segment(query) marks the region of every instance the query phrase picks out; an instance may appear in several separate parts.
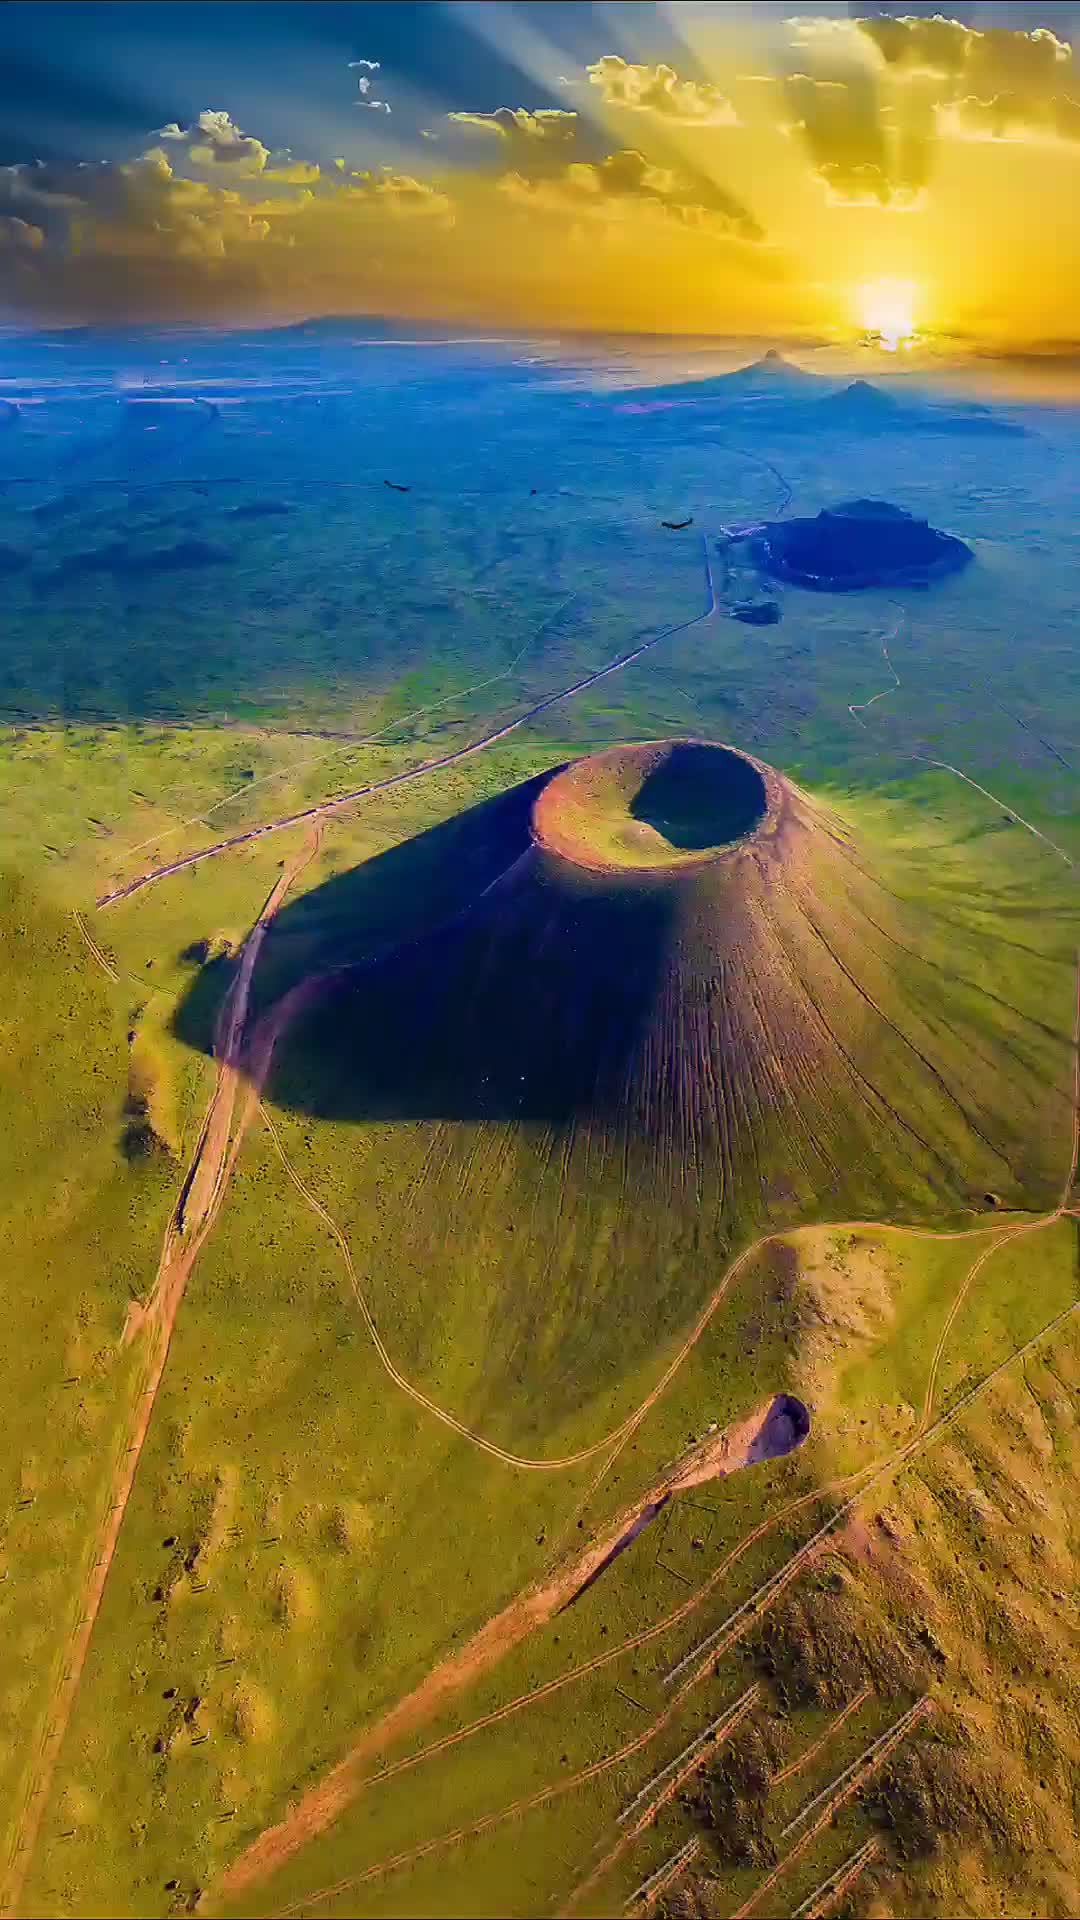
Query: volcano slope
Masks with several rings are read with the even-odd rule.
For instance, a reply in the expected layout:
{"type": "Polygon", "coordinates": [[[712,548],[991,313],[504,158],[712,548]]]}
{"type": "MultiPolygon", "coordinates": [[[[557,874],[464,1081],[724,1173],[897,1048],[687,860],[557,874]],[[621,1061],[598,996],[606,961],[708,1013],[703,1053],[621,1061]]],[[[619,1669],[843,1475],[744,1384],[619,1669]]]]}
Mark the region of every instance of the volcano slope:
{"type": "MultiPolygon", "coordinates": [[[[284,1042],[269,1087],[283,1107],[363,1126],[350,1183],[355,1253],[375,1292],[426,1291],[436,1244],[443,1339],[473,1342],[482,1323],[488,1416],[519,1444],[531,1430],[541,1452],[552,1417],[581,1412],[604,1379],[624,1379],[698,1309],[733,1253],[762,1230],[812,1220],[970,1221],[971,1209],[1054,1205],[1069,1114],[1068,984],[1064,971],[1060,1030],[985,990],[986,925],[939,897],[929,916],[913,861],[895,846],[862,843],[841,816],[746,754],[697,741],[615,749],[580,760],[533,787],[527,812],[508,794],[497,873],[455,917],[380,961],[348,971],[284,1042]]],[[[498,836],[487,813],[488,855],[498,836]]]]}

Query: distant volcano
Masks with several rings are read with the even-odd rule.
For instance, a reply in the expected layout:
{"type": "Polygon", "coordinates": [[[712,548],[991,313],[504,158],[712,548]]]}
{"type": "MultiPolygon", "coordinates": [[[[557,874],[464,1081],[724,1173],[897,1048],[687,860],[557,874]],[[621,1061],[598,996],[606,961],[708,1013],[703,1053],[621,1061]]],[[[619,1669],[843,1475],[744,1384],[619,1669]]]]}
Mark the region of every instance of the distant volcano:
{"type": "Polygon", "coordinates": [[[943,533],[899,507],[876,499],[859,499],[821,510],[816,517],[769,523],[754,539],[751,552],[768,573],[794,584],[825,591],[844,591],[903,584],[920,584],[963,568],[974,558],[971,549],[959,538],[943,533]]]}
{"type": "Polygon", "coordinates": [[[817,417],[824,422],[843,422],[860,425],[894,424],[904,411],[902,404],[893,395],[865,380],[857,379],[839,392],[817,402],[817,417]]]}
{"type": "Polygon", "coordinates": [[[994,435],[1012,437],[1023,436],[1024,429],[1016,423],[991,413],[987,408],[971,403],[927,402],[922,396],[896,395],[864,379],[856,379],[840,391],[801,407],[784,424],[787,431],[818,431],[841,430],[857,433],[905,432],[994,435]]]}
{"type": "Polygon", "coordinates": [[[816,399],[829,382],[826,376],[806,371],[787,359],[775,349],[770,349],[756,361],[720,374],[684,382],[674,382],[635,391],[634,398],[639,405],[692,407],[708,403],[762,406],[773,403],[790,405],[799,401],[816,399]]]}
{"type": "Polygon", "coordinates": [[[773,380],[792,378],[802,381],[815,377],[807,374],[795,364],[789,361],[775,348],[770,348],[756,361],[734,371],[730,378],[749,381],[757,378],[773,380]]]}
{"type": "Polygon", "coordinates": [[[821,388],[824,383],[822,376],[806,371],[787,359],[775,349],[770,349],[757,361],[702,382],[695,382],[689,391],[695,394],[708,390],[717,398],[741,399],[755,397],[779,399],[808,396],[821,388]]]}

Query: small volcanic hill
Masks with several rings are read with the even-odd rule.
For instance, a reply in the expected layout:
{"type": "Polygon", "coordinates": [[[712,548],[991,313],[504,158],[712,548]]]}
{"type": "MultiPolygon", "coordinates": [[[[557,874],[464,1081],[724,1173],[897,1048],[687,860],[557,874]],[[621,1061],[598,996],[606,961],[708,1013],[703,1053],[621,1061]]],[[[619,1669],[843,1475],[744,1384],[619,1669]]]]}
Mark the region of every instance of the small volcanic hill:
{"type": "Polygon", "coordinates": [[[859,499],[821,510],[816,517],[769,523],[753,542],[752,554],[768,573],[797,585],[825,591],[842,591],[903,584],[919,584],[962,569],[974,556],[964,541],[930,527],[929,523],[883,500],[859,499]]]}
{"type": "Polygon", "coordinates": [[[863,379],[857,379],[839,391],[805,405],[789,414],[785,422],[786,431],[841,431],[854,434],[903,433],[929,433],[955,435],[978,434],[1005,437],[1025,437],[1022,426],[972,403],[926,402],[921,396],[897,395],[863,379]]]}
{"type": "Polygon", "coordinates": [[[770,349],[756,361],[723,373],[681,383],[671,383],[634,391],[635,400],[653,405],[664,404],[692,407],[707,403],[714,403],[763,407],[772,403],[789,408],[801,401],[816,401],[822,390],[829,384],[826,376],[806,371],[784,357],[775,349],[770,349]]]}
{"type": "Polygon", "coordinates": [[[816,403],[814,407],[814,423],[821,427],[846,426],[869,431],[897,427],[905,423],[908,411],[894,396],[865,380],[857,379],[839,392],[816,403]]]}
{"type": "Polygon", "coordinates": [[[790,388],[811,389],[819,383],[820,376],[809,373],[784,357],[778,350],[771,348],[759,359],[722,377],[729,391],[752,389],[772,390],[790,388]]]}
{"type": "MultiPolygon", "coordinates": [[[[961,900],[874,810],[843,817],[749,754],[704,741],[663,741],[610,749],[527,781],[325,883],[283,913],[267,941],[267,969],[298,953],[294,1011],[274,1054],[264,1097],[290,1115],[310,1117],[336,1170],[333,1205],[376,1315],[398,1323],[402,1353],[438,1398],[456,1380],[471,1423],[519,1451],[547,1452],[553,1421],[581,1413],[610,1424],[635,1406],[669,1344],[701,1309],[734,1255],[764,1230],[808,1222],[877,1220],[966,1225],[992,1194],[1004,1208],[1053,1206],[1061,1188],[1070,1126],[1072,966],[1047,961],[1026,1000],[981,986],[1012,955],[1018,905],[995,943],[1001,875],[974,862],[961,900]]],[[[739,1355],[756,1301],[737,1284],[721,1349],[739,1355]]]]}

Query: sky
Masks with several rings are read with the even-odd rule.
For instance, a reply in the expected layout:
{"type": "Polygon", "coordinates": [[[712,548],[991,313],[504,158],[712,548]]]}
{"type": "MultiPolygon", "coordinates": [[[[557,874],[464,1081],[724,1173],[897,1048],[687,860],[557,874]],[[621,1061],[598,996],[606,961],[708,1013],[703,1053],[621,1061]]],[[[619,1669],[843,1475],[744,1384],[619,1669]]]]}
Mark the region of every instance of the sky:
{"type": "Polygon", "coordinates": [[[25,325],[260,324],[334,313],[500,328],[839,338],[875,323],[875,294],[900,289],[914,328],[959,342],[1077,350],[1080,273],[1080,5],[829,5],[707,0],[530,0],[199,0],[9,0],[0,9],[0,321],[25,325]]]}

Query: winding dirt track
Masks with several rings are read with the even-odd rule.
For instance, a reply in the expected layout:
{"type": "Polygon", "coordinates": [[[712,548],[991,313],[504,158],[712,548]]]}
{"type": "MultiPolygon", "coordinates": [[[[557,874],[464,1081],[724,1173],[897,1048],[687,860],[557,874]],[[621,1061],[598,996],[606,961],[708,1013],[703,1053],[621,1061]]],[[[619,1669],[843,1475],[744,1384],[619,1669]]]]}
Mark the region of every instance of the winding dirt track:
{"type": "MultiPolygon", "coordinates": [[[[483,1452],[520,1471],[559,1472],[571,1469],[610,1449],[620,1452],[673,1380],[706,1330],[737,1276],[769,1243],[784,1238],[792,1229],[777,1229],[758,1237],[743,1250],[727,1268],[687,1336],[650,1393],[620,1425],[586,1447],[567,1455],[544,1457],[519,1456],[487,1439],[437,1403],[399,1371],[379,1334],[375,1318],[361,1289],[345,1233],[310,1188],[306,1186],[287,1156],[277,1127],[264,1106],[260,1114],[285,1172],[295,1190],[331,1233],[342,1255],[350,1286],[381,1364],[394,1384],[426,1412],[483,1452]]],[[[930,1229],[908,1229],[864,1220],[830,1223],[831,1231],[873,1230],[923,1238],[954,1240],[991,1234],[998,1239],[1046,1224],[1056,1213],[1016,1227],[1004,1225],[937,1232],[930,1229]]]]}
{"type": "MultiPolygon", "coordinates": [[[[908,752],[903,758],[917,761],[934,769],[948,772],[988,800],[1013,821],[1046,846],[1071,869],[1075,871],[1076,863],[1071,855],[1047,834],[1018,813],[1013,806],[996,795],[951,763],[916,752],[908,752]]],[[[879,701],[899,690],[902,684],[888,650],[888,644],[896,640],[907,616],[902,610],[901,616],[881,642],[881,649],[894,681],[894,685],[883,689],[866,701],[849,704],[848,711],[854,722],[869,734],[870,730],[859,716],[879,701]]],[[[1043,740],[1046,750],[1060,760],[1061,756],[1043,740]]],[[[1015,715],[1008,714],[1015,724],[1028,731],[1015,715]]]]}
{"type": "MultiPolygon", "coordinates": [[[[481,1824],[429,1842],[332,1889],[308,1894],[307,1903],[345,1890],[518,1815],[636,1753],[660,1731],[688,1693],[715,1668],[716,1661],[771,1606],[869,1489],[903,1466],[964,1412],[999,1376],[1080,1309],[1080,1302],[1065,1309],[965,1394],[949,1412],[933,1419],[933,1397],[949,1333],[975,1278],[993,1252],[1021,1234],[1049,1225],[1067,1214],[1080,1156],[1080,959],[1079,955],[1074,1033],[1073,1115],[1070,1157],[1059,1204],[1051,1213],[1019,1227],[975,1228],[939,1235],[928,1229],[913,1230],[919,1238],[969,1238],[989,1232],[993,1237],[965,1276],[935,1346],[919,1429],[913,1438],[882,1461],[795,1499],[751,1530],[729,1552],[701,1587],[674,1611],[634,1637],[364,1779],[361,1764],[432,1716],[548,1616],[561,1596],[565,1580],[523,1595],[361,1737],[351,1751],[275,1826],[265,1831],[228,1870],[216,1889],[217,1900],[227,1900],[267,1877],[335,1820],[360,1791],[393,1778],[587,1676],[669,1631],[694,1612],[751,1546],[807,1506],[842,1493],[848,1496],[817,1531],[720,1626],[673,1668],[668,1679],[673,1682],[688,1665],[698,1664],[657,1720],[627,1748],[545,1793],[489,1817],[481,1824]]],[[[734,1266],[749,1258],[750,1248],[734,1266]]]]}
{"type": "MultiPolygon", "coordinates": [[[[454,1745],[478,1730],[596,1670],[665,1632],[694,1610],[752,1544],[809,1504],[860,1482],[858,1488],[777,1572],[770,1576],[708,1641],[706,1657],[652,1724],[625,1746],[567,1778],[476,1822],[383,1860],[360,1874],[313,1891],[277,1913],[276,1920],[282,1920],[454,1845],[487,1832],[595,1778],[644,1749],[670,1721],[687,1695],[715,1670],[717,1660],[760,1619],[869,1488],[903,1466],[941,1432],[947,1430],[995,1380],[1079,1311],[1080,1303],[1072,1303],[996,1367],[922,1433],[876,1466],[798,1498],[752,1530],[734,1547],[700,1589],[677,1610],[636,1637],[429,1747],[356,1784],[356,1788],[374,1785],[454,1745]]],[[[219,1901],[239,1892],[282,1864],[299,1846],[323,1830],[354,1794],[347,1792],[326,1819],[318,1818],[290,1844],[266,1850],[266,1842],[282,1835],[282,1827],[264,1835],[222,1880],[216,1890],[219,1901]],[[242,1871],[253,1855],[255,1870],[242,1871]]],[[[309,1794],[295,1812],[312,1814],[309,1794]]],[[[814,1825],[812,1838],[840,1804],[835,1801],[826,1819],[814,1825]]],[[[760,1888],[751,1905],[755,1905],[766,1889],[760,1888]]],[[[899,1722],[892,1732],[903,1738],[899,1722]]],[[[794,1861],[795,1850],[783,1865],[794,1861]]]]}
{"type": "Polygon", "coordinates": [[[1057,1315],[919,1435],[893,1455],[845,1479],[816,1488],[777,1511],[738,1541],[699,1589],[670,1614],[615,1647],[373,1774],[360,1776],[359,1767],[393,1741],[429,1720],[456,1692],[476,1678],[531,1629],[527,1619],[517,1633],[502,1640],[492,1631],[506,1616],[499,1616],[455,1660],[444,1664],[366,1734],[345,1759],[309,1791],[278,1826],[265,1831],[222,1878],[214,1891],[217,1905],[257,1885],[330,1825],[361,1791],[381,1785],[530,1706],[595,1673],[676,1627],[697,1609],[751,1547],[806,1507],[845,1492],[849,1495],[810,1539],[748,1597],[717,1633],[687,1656],[699,1664],[655,1721],[627,1747],[536,1796],[512,1804],[476,1826],[460,1829],[379,1863],[360,1876],[309,1893],[293,1907],[282,1910],[282,1918],[517,1817],[550,1798],[590,1780],[644,1748],[665,1727],[688,1694],[714,1671],[717,1660],[742,1638],[781,1595],[868,1490],[899,1469],[949,1426],[1008,1368],[1027,1355],[1080,1309],[1076,1302],[1057,1315]]]}
{"type": "Polygon", "coordinates": [[[839,1713],[831,1722],[819,1739],[771,1778],[770,1787],[778,1787],[794,1777],[817,1758],[820,1753],[832,1743],[846,1722],[865,1702],[870,1696],[871,1689],[867,1686],[862,1689],[839,1713]]]}
{"type": "Polygon", "coordinates": [[[832,1823],[836,1815],[885,1762],[919,1721],[931,1710],[931,1704],[925,1697],[903,1715],[883,1741],[875,1745],[862,1765],[852,1772],[851,1778],[826,1800],[822,1810],[803,1836],[733,1916],[731,1920],[748,1920],[780,1878],[788,1872],[809,1849],[820,1833],[832,1823]]]}
{"type": "Polygon", "coordinates": [[[457,764],[488,749],[552,707],[574,697],[641,658],[660,643],[717,615],[719,609],[707,539],[703,534],[702,541],[708,601],[703,613],[664,629],[571,684],[543,697],[515,718],[475,742],[401,772],[228,837],[215,844],[162,865],[101,896],[96,903],[100,910],[130,897],[170,875],[193,867],[204,861],[287,828],[315,821],[373,794],[384,792],[457,764]]]}
{"type": "Polygon", "coordinates": [[[239,968],[223,1003],[217,1034],[218,1074],[180,1197],[167,1225],[152,1294],[146,1307],[130,1309],[122,1338],[125,1345],[145,1333],[147,1343],[140,1383],[109,1491],[108,1504],[96,1545],[96,1553],[77,1598],[76,1623],[58,1663],[59,1677],[45,1714],[46,1726],[29,1789],[14,1830],[2,1902],[3,1913],[12,1914],[18,1906],[49,1796],[59,1754],[69,1725],[87,1655],[167,1360],[177,1313],[194,1262],[215,1221],[257,1094],[242,1083],[238,1063],[255,965],[269,926],[293,883],[318,849],[318,826],[292,861],[285,867],[244,946],[239,968]],[[247,1096],[234,1137],[233,1114],[241,1087],[247,1096]]]}

